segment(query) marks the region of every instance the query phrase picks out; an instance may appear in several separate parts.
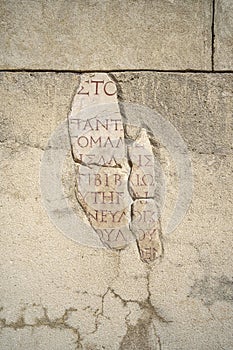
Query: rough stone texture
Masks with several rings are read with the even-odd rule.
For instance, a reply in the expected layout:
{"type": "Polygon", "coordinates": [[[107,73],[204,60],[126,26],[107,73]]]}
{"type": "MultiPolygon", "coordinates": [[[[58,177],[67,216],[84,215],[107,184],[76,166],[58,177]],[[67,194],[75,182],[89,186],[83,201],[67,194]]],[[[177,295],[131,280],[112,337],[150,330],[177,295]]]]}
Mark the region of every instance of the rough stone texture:
{"type": "Polygon", "coordinates": [[[215,40],[214,47],[215,45],[214,60],[214,66],[215,70],[233,70],[233,0],[216,0],[215,11],[215,40]]]}
{"type": "Polygon", "coordinates": [[[1,349],[8,350],[16,349],[19,350],[33,349],[42,350],[49,350],[47,349],[56,350],[61,350],[68,349],[66,350],[80,349],[80,347],[77,347],[76,339],[73,334],[71,330],[56,329],[52,329],[44,326],[40,326],[37,328],[31,327],[27,327],[20,329],[8,328],[4,328],[1,333],[0,343],[1,349]]]}
{"type": "MultiPolygon", "coordinates": [[[[3,97],[1,104],[2,135],[1,150],[1,231],[1,302],[0,306],[1,332],[0,348],[17,350],[58,349],[112,350],[123,349],[204,350],[233,349],[232,266],[232,200],[233,196],[232,115],[233,94],[231,74],[190,74],[120,73],[114,75],[121,88],[121,98],[126,101],[132,101],[152,107],[175,125],[186,142],[191,153],[194,181],[193,199],[185,219],[171,235],[163,235],[164,255],[149,266],[140,260],[136,245],[131,245],[120,252],[84,246],[67,238],[50,221],[41,202],[39,179],[40,164],[47,139],[58,124],[67,118],[74,93],[79,83],[79,76],[75,74],[15,73],[2,73],[0,93],[3,97]]],[[[162,228],[176,194],[175,171],[167,159],[168,155],[163,152],[157,156],[168,179],[165,215],[162,219],[162,228]]],[[[154,125],[151,119],[151,130],[154,125]]]]}
{"type": "Polygon", "coordinates": [[[154,1],[140,0],[125,1],[121,0],[100,0],[80,1],[68,0],[30,1],[2,0],[0,5],[1,17],[0,69],[24,69],[87,70],[142,69],[211,69],[211,34],[212,0],[204,0],[188,1],[184,0],[158,0],[154,1]]]}
{"type": "MultiPolygon", "coordinates": [[[[202,154],[232,154],[233,126],[232,116],[233,100],[232,74],[202,74],[196,73],[190,74],[168,73],[154,74],[150,72],[140,73],[118,73],[114,75],[122,89],[122,100],[138,104],[143,104],[153,109],[162,116],[168,119],[177,129],[186,143],[190,151],[202,154]]],[[[150,124],[153,125],[153,119],[150,124]]]]}

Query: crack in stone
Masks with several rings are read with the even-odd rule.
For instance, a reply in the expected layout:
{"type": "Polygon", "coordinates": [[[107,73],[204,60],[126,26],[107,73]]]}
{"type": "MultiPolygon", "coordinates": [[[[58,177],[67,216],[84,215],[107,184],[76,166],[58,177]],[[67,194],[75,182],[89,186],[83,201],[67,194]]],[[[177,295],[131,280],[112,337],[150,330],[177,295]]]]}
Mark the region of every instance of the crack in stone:
{"type": "MultiPolygon", "coordinates": [[[[25,321],[25,317],[22,315],[20,315],[17,320],[18,321],[7,323],[5,318],[0,318],[1,329],[8,328],[10,328],[16,330],[27,328],[27,327],[33,329],[33,328],[37,328],[45,326],[50,328],[53,329],[65,329],[70,330],[74,333],[77,338],[76,342],[77,344],[76,350],[77,349],[83,348],[81,342],[81,337],[78,331],[75,327],[70,326],[66,323],[69,317],[69,314],[78,310],[75,308],[70,307],[70,308],[65,310],[64,314],[60,317],[59,317],[54,320],[50,320],[48,314],[47,308],[43,306],[41,306],[43,310],[43,316],[41,317],[37,317],[35,323],[26,323],[25,321]]],[[[21,310],[23,311],[27,310],[25,308],[21,310]]],[[[3,308],[1,308],[2,312],[3,308]]]]}
{"type": "Polygon", "coordinates": [[[156,332],[156,329],[154,325],[153,324],[154,333],[157,340],[158,348],[158,350],[162,350],[162,346],[160,338],[156,332]]]}
{"type": "Polygon", "coordinates": [[[94,315],[95,317],[95,327],[94,331],[93,331],[88,334],[93,334],[97,332],[99,327],[99,318],[100,316],[105,317],[103,313],[104,311],[104,300],[110,289],[110,287],[108,287],[106,291],[102,296],[101,294],[101,308],[99,312],[94,315]]]}
{"type": "Polygon", "coordinates": [[[152,340],[154,335],[159,350],[163,349],[162,348],[161,342],[160,338],[156,332],[155,326],[152,320],[156,319],[160,322],[167,324],[173,321],[166,320],[163,316],[161,316],[151,303],[151,293],[149,287],[149,276],[150,270],[148,270],[147,277],[147,285],[148,295],[146,300],[142,302],[135,300],[126,300],[122,298],[119,294],[115,293],[113,289],[111,289],[113,295],[121,300],[124,306],[126,306],[128,302],[136,303],[143,310],[143,314],[138,320],[136,326],[133,326],[128,323],[127,318],[130,314],[130,311],[125,318],[127,327],[127,331],[121,342],[120,349],[121,350],[136,348],[151,349],[152,347],[150,343],[152,340]]]}
{"type": "MultiPolygon", "coordinates": [[[[127,318],[128,318],[131,313],[130,309],[125,318],[125,322],[128,330],[121,343],[120,349],[127,349],[127,347],[122,347],[128,338],[132,339],[133,334],[138,330],[143,329],[143,332],[147,332],[151,327],[154,327],[154,334],[158,344],[160,344],[159,350],[161,348],[160,337],[156,334],[153,320],[157,319],[160,323],[168,324],[173,321],[166,320],[156,309],[151,302],[151,295],[149,281],[150,267],[148,267],[147,280],[147,288],[148,294],[147,298],[143,301],[132,299],[125,299],[110,286],[106,290],[102,295],[94,295],[101,298],[101,307],[93,313],[95,328],[92,332],[87,333],[87,336],[94,334],[98,331],[101,324],[101,317],[111,320],[104,313],[104,305],[106,296],[110,293],[113,296],[121,301],[123,307],[127,307],[129,303],[136,303],[143,312],[142,316],[138,318],[137,326],[131,326],[127,318]]],[[[15,330],[22,329],[28,327],[33,329],[45,326],[54,329],[64,329],[71,330],[77,338],[77,345],[76,349],[83,349],[82,343],[86,337],[81,336],[78,329],[68,324],[69,318],[72,313],[78,311],[78,309],[74,307],[66,308],[61,317],[58,317],[53,320],[50,320],[47,308],[41,305],[34,304],[34,306],[41,306],[44,314],[40,317],[35,317],[35,322],[26,322],[24,314],[21,314],[17,320],[18,321],[6,323],[6,318],[0,318],[1,328],[11,328],[15,330]]],[[[78,293],[93,295],[86,291],[78,293]]],[[[27,309],[26,307],[21,310],[25,312],[27,309]]],[[[4,307],[0,307],[1,312],[4,307]]]]}
{"type": "MultiPolygon", "coordinates": [[[[101,297],[101,307],[98,313],[95,314],[95,330],[87,334],[94,334],[99,331],[100,321],[100,317],[109,318],[104,315],[104,306],[105,298],[109,292],[116,298],[120,300],[123,306],[123,307],[127,307],[129,303],[134,303],[138,305],[143,312],[142,316],[139,318],[136,326],[131,326],[129,323],[128,318],[131,313],[130,309],[125,317],[125,321],[127,328],[127,333],[123,338],[119,349],[127,349],[125,342],[128,337],[130,338],[130,341],[132,341],[134,332],[138,327],[140,328],[142,327],[145,331],[151,327],[153,327],[155,337],[160,350],[161,350],[161,342],[159,336],[156,334],[155,329],[153,322],[155,319],[162,323],[167,325],[174,321],[167,320],[158,312],[152,304],[150,299],[151,295],[149,288],[149,282],[147,283],[148,289],[148,297],[143,301],[136,300],[132,299],[126,299],[122,298],[120,294],[116,293],[112,287],[108,287],[104,293],[101,297]]],[[[137,345],[141,342],[138,342],[137,344],[137,345]]]]}

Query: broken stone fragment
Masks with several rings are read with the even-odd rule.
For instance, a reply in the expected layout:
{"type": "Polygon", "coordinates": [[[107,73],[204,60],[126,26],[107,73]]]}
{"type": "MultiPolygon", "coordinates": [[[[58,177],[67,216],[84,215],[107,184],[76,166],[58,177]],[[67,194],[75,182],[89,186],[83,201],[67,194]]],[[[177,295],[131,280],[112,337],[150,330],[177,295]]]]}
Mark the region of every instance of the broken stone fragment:
{"type": "Polygon", "coordinates": [[[132,216],[131,229],[134,233],[136,237],[140,255],[142,260],[146,262],[150,262],[162,255],[162,245],[160,236],[161,232],[158,208],[155,203],[154,199],[137,199],[133,202],[132,209],[132,216]]]}
{"type": "Polygon", "coordinates": [[[153,151],[146,131],[143,127],[135,140],[128,147],[128,155],[131,166],[131,170],[129,182],[129,189],[130,193],[133,198],[150,198],[155,196],[156,183],[155,172],[155,164],[153,151]]]}
{"type": "Polygon", "coordinates": [[[150,260],[154,260],[161,252],[160,238],[156,230],[158,223],[153,214],[148,220],[153,222],[150,227],[144,225],[141,219],[136,225],[138,218],[136,212],[144,213],[144,207],[155,206],[154,199],[147,202],[138,202],[136,198],[154,198],[155,188],[155,176],[153,151],[145,128],[137,127],[128,127],[124,125],[117,97],[117,88],[115,83],[106,73],[82,74],[80,84],[75,95],[70,113],[68,117],[69,130],[73,159],[76,164],[76,182],[75,189],[76,197],[88,221],[101,240],[104,246],[116,249],[122,249],[136,237],[140,248],[140,252],[143,262],[148,260],[148,252],[143,255],[149,247],[151,253],[150,260]],[[142,238],[142,228],[145,232],[142,238]],[[133,223],[132,220],[132,207],[133,209],[133,223]],[[131,140],[129,145],[129,135],[131,140]]]}
{"type": "Polygon", "coordinates": [[[129,229],[130,217],[130,205],[132,200],[128,192],[128,185],[129,169],[128,164],[121,162],[122,167],[118,168],[93,165],[89,167],[80,164],[77,171],[76,182],[76,196],[84,211],[91,225],[97,232],[102,240],[109,246],[116,247],[117,245],[120,247],[125,246],[127,242],[132,241],[132,235],[129,229]]]}
{"type": "Polygon", "coordinates": [[[123,124],[117,98],[117,91],[115,83],[107,74],[101,73],[94,74],[82,74],[80,85],[74,97],[71,111],[68,118],[69,122],[69,129],[73,158],[75,162],[80,164],[77,170],[76,191],[76,196],[86,215],[92,227],[96,231],[104,245],[111,248],[121,248],[127,245],[132,239],[132,233],[129,228],[130,220],[130,210],[132,200],[128,191],[128,181],[130,170],[126,154],[123,124]]]}
{"type": "Polygon", "coordinates": [[[117,98],[117,92],[115,83],[111,80],[107,74],[101,73],[96,74],[86,74],[82,75],[80,85],[74,97],[71,111],[68,117],[70,138],[74,161],[80,163],[89,165],[93,164],[111,166],[119,165],[125,156],[125,148],[123,124],[117,98]]]}

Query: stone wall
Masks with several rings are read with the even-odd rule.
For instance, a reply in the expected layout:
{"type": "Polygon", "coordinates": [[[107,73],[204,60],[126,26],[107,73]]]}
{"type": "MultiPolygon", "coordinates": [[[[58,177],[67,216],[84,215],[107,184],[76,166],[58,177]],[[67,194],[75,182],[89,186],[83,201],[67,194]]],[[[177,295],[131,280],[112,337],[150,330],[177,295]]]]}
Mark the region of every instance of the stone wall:
{"type": "MultiPolygon", "coordinates": [[[[233,350],[232,210],[233,186],[233,0],[227,0],[24,0],[1,0],[0,82],[1,152],[1,246],[0,349],[5,350],[135,350],[233,350]],[[73,111],[81,112],[86,100],[91,114],[92,101],[97,109],[101,103],[112,102],[121,120],[125,147],[131,147],[140,140],[146,150],[147,163],[153,153],[153,172],[155,180],[155,194],[149,198],[138,196],[130,188],[130,176],[138,169],[145,175],[147,168],[136,167],[129,152],[121,163],[110,166],[102,163],[97,172],[105,175],[126,170],[129,192],[134,202],[126,224],[134,238],[125,244],[118,243],[118,235],[112,240],[96,234],[107,226],[96,227],[88,216],[88,208],[76,192],[80,182],[80,167],[89,166],[91,173],[99,164],[87,164],[74,153],[71,136],[72,128],[70,121],[73,111]],[[154,223],[157,234],[153,236],[147,220],[142,225],[134,223],[137,200],[144,203],[137,211],[143,213],[145,200],[152,201],[160,213],[154,223]],[[117,90],[113,100],[108,99],[112,92],[95,83],[89,91],[86,86],[94,79],[112,81],[117,90]],[[143,239],[137,235],[137,230],[146,230],[143,239]],[[91,91],[101,99],[90,100],[91,91]],[[96,243],[96,237],[100,237],[100,247],[96,243]]],[[[91,131],[95,127],[88,121],[91,131]]],[[[103,208],[109,210],[109,202],[103,208]]]]}

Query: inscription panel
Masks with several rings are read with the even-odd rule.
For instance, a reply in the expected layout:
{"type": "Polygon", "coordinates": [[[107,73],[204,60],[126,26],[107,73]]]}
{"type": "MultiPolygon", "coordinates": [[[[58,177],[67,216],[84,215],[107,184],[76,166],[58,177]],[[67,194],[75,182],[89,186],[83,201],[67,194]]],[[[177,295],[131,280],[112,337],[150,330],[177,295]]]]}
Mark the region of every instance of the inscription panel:
{"type": "Polygon", "coordinates": [[[142,261],[152,261],[161,255],[162,249],[160,238],[160,227],[158,219],[158,211],[155,200],[156,179],[155,175],[153,150],[145,128],[139,128],[134,138],[129,138],[125,130],[131,126],[124,124],[117,98],[117,87],[114,81],[105,73],[98,73],[94,74],[85,74],[81,75],[81,81],[74,98],[71,111],[68,118],[69,124],[69,130],[73,159],[77,165],[76,172],[76,197],[91,225],[98,235],[104,246],[120,249],[124,247],[131,241],[136,239],[142,261]]]}

